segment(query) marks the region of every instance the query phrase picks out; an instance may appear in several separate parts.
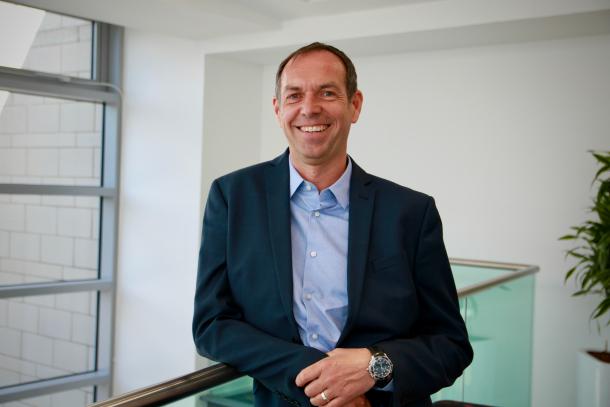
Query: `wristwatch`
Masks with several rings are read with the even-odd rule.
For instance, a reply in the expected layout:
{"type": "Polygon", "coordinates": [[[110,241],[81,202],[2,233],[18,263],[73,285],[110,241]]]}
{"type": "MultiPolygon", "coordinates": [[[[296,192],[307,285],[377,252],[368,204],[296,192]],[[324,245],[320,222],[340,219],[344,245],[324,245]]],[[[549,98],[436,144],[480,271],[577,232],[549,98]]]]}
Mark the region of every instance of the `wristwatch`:
{"type": "Polygon", "coordinates": [[[386,386],[392,379],[393,365],[388,355],[377,347],[373,346],[367,348],[372,354],[367,371],[375,381],[375,387],[382,388],[386,386]]]}

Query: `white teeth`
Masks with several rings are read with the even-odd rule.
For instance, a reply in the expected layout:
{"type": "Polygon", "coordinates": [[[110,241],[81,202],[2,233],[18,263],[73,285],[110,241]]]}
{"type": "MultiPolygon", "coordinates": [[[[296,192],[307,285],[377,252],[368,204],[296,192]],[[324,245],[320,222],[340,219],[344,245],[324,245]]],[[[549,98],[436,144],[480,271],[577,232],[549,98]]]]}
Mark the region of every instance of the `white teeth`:
{"type": "Polygon", "coordinates": [[[327,127],[328,129],[328,125],[318,125],[314,126],[304,126],[300,127],[301,130],[307,132],[319,132],[324,131],[327,127]]]}

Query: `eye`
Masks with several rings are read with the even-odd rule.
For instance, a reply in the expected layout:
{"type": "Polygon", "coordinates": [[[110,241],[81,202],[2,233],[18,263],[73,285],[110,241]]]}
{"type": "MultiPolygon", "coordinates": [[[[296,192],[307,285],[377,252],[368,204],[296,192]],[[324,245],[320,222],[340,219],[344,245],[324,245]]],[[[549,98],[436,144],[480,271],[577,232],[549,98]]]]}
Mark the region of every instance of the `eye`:
{"type": "Polygon", "coordinates": [[[300,99],[300,94],[298,93],[289,93],[291,94],[287,94],[285,100],[288,102],[292,102],[296,101],[300,99]]]}
{"type": "Polygon", "coordinates": [[[330,90],[325,90],[322,92],[322,96],[325,97],[334,97],[336,93],[330,90]]]}

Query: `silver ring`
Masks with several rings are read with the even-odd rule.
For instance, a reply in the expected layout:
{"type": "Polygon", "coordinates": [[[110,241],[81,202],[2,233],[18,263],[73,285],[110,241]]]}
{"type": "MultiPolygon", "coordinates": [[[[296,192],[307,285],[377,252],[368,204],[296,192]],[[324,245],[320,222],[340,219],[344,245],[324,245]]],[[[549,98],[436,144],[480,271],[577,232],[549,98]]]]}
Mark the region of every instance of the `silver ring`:
{"type": "Polygon", "coordinates": [[[325,401],[327,402],[329,399],[325,393],[325,391],[322,391],[320,394],[321,398],[325,401]]]}

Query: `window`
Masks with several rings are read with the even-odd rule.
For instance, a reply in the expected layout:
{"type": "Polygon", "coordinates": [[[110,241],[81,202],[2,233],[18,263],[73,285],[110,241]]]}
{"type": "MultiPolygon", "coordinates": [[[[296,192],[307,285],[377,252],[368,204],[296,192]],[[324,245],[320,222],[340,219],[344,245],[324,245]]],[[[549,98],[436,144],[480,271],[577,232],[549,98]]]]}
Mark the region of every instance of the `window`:
{"type": "Polygon", "coordinates": [[[120,115],[120,60],[122,41],[122,28],[0,1],[0,403],[15,401],[24,406],[44,404],[50,406],[79,407],[110,396],[116,238],[119,170],[118,166],[120,115]]]}

